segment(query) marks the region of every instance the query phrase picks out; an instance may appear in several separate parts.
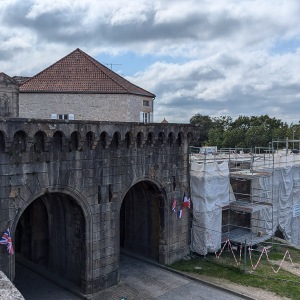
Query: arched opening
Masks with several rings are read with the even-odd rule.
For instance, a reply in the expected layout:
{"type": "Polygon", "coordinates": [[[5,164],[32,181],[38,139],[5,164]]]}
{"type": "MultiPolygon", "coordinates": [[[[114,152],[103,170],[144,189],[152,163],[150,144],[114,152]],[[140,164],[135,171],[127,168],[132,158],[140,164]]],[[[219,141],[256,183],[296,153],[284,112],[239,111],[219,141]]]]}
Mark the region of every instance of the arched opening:
{"type": "Polygon", "coordinates": [[[154,184],[148,181],[141,181],[130,188],[123,200],[120,212],[120,245],[121,249],[159,261],[159,248],[161,241],[161,233],[164,228],[164,199],[163,192],[154,184]]]}
{"type": "Polygon", "coordinates": [[[80,133],[78,131],[74,131],[74,133],[73,131],[70,138],[69,151],[77,151],[79,150],[80,140],[80,133]]]}
{"type": "Polygon", "coordinates": [[[62,151],[63,139],[63,133],[60,131],[56,131],[53,136],[53,151],[57,152],[62,151]]]}
{"type": "Polygon", "coordinates": [[[153,132],[149,132],[147,138],[147,143],[149,146],[153,146],[154,144],[154,142],[155,136],[153,132]]]}
{"type": "Polygon", "coordinates": [[[121,138],[121,136],[119,132],[115,132],[112,139],[111,144],[111,149],[115,150],[119,149],[121,138]]]}
{"type": "Polygon", "coordinates": [[[165,136],[164,132],[160,132],[158,136],[158,145],[160,145],[160,146],[164,144],[165,140],[165,136]]]}
{"type": "Polygon", "coordinates": [[[178,135],[177,141],[176,141],[178,146],[181,147],[183,143],[184,139],[184,135],[183,132],[179,132],[178,135]]]}
{"type": "Polygon", "coordinates": [[[0,151],[2,154],[5,150],[5,137],[4,133],[0,131],[0,151]]]}
{"type": "Polygon", "coordinates": [[[34,151],[39,153],[44,151],[45,142],[45,138],[46,134],[44,132],[40,131],[39,131],[35,134],[34,139],[34,151]]]}
{"type": "Polygon", "coordinates": [[[168,144],[170,148],[173,144],[175,139],[175,136],[173,132],[170,132],[168,136],[168,144]]]}
{"type": "Polygon", "coordinates": [[[13,139],[13,148],[17,153],[24,152],[26,151],[27,135],[25,132],[20,130],[15,133],[13,139]]]}
{"type": "Polygon", "coordinates": [[[91,150],[93,149],[93,145],[95,140],[95,134],[93,132],[89,131],[86,135],[85,143],[86,149],[90,149],[91,150]]]}
{"type": "Polygon", "coordinates": [[[106,132],[102,132],[100,135],[100,139],[99,144],[102,149],[106,149],[107,143],[107,134],[106,132]]]}
{"type": "Polygon", "coordinates": [[[125,140],[126,148],[130,148],[130,147],[132,143],[132,136],[131,132],[127,132],[125,136],[125,140]]]}
{"type": "Polygon", "coordinates": [[[140,131],[137,135],[136,144],[137,142],[137,148],[141,148],[143,143],[143,133],[141,132],[140,131]]]}
{"type": "Polygon", "coordinates": [[[18,221],[15,234],[15,244],[16,260],[23,261],[33,269],[39,269],[43,268],[81,287],[85,272],[86,255],[85,250],[85,221],[82,209],[72,197],[68,195],[60,193],[47,193],[33,201],[25,210],[18,221]]]}

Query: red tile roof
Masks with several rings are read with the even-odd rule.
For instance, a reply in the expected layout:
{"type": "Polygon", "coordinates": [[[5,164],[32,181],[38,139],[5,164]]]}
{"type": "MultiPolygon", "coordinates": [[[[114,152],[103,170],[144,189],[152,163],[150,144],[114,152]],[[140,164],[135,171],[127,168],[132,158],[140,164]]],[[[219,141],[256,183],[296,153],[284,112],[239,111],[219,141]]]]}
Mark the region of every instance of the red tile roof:
{"type": "Polygon", "coordinates": [[[91,57],[80,49],[77,49],[66,56],[20,85],[19,92],[50,93],[74,93],[121,94],[129,94],[142,95],[148,97],[154,98],[155,95],[131,83],[119,75],[103,65],[91,57]]]}

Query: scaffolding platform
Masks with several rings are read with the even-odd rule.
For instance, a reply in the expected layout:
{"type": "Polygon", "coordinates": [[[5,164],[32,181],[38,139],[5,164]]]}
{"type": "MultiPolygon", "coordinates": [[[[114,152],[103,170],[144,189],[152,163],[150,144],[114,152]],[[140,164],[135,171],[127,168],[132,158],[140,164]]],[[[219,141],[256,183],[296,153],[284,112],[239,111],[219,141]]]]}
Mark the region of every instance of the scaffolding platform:
{"type": "Polygon", "coordinates": [[[246,213],[252,213],[263,210],[264,209],[271,208],[269,207],[273,205],[271,203],[261,202],[256,202],[238,201],[233,201],[229,204],[228,208],[235,211],[246,213]]]}
{"type": "Polygon", "coordinates": [[[229,239],[230,241],[231,242],[239,245],[241,244],[245,244],[245,240],[247,246],[251,246],[256,245],[267,240],[271,238],[271,235],[267,235],[257,236],[259,235],[253,233],[246,229],[238,228],[222,234],[222,242],[224,242],[229,239]]]}

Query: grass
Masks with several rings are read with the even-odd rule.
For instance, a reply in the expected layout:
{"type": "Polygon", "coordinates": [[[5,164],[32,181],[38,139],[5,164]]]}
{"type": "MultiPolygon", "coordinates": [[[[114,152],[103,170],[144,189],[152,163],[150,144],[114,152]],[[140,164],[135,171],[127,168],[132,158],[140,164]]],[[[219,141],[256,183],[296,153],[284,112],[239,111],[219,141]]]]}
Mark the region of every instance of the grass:
{"type": "MultiPolygon", "coordinates": [[[[223,252],[219,259],[213,254],[207,255],[206,257],[200,256],[193,256],[193,258],[187,261],[183,260],[177,262],[171,265],[171,268],[181,271],[219,278],[226,279],[234,283],[242,285],[255,287],[270,291],[282,296],[297,300],[300,298],[300,277],[281,268],[277,274],[273,271],[270,263],[267,259],[265,254],[263,255],[259,264],[253,272],[248,254],[247,256],[246,273],[243,270],[243,257],[240,266],[237,266],[230,251],[227,252],[223,252]]],[[[298,250],[279,245],[273,245],[271,250],[268,254],[270,259],[278,262],[278,264],[273,266],[276,271],[287,249],[289,252],[294,263],[300,263],[300,251],[298,250]]],[[[252,259],[254,266],[256,263],[261,253],[252,251],[252,259]]],[[[237,258],[239,261],[239,253],[236,253],[237,258]]],[[[289,261],[287,256],[285,261],[289,261]]]]}

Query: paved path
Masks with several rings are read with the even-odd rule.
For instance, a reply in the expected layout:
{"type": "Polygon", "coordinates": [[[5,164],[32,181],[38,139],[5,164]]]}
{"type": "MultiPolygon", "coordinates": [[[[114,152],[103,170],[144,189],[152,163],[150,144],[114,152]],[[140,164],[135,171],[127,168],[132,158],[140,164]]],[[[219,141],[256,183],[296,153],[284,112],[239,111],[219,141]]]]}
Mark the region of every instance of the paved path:
{"type": "MultiPolygon", "coordinates": [[[[183,300],[181,299],[190,300],[213,299],[231,300],[244,299],[221,290],[198,282],[166,270],[157,267],[140,260],[127,256],[121,255],[120,270],[120,283],[97,294],[93,300],[120,300],[123,296],[128,300],[183,300]]],[[[24,296],[26,300],[71,300],[82,299],[75,295],[59,287],[26,268],[19,265],[17,267],[15,284],[24,296]]]]}
{"type": "Polygon", "coordinates": [[[27,268],[19,264],[16,264],[16,275],[14,283],[17,288],[21,293],[26,300],[72,300],[83,299],[78,297],[72,293],[62,288],[34,272],[27,268]]]}

